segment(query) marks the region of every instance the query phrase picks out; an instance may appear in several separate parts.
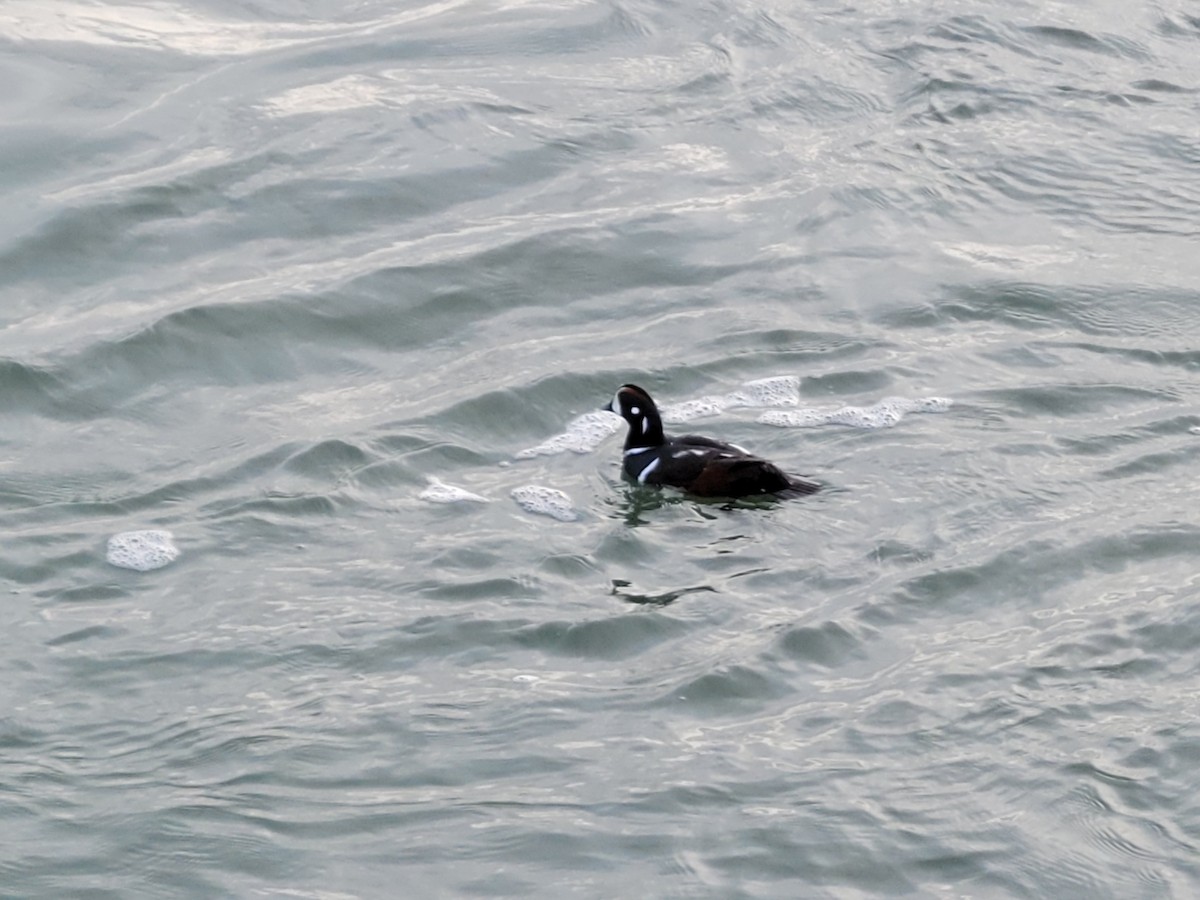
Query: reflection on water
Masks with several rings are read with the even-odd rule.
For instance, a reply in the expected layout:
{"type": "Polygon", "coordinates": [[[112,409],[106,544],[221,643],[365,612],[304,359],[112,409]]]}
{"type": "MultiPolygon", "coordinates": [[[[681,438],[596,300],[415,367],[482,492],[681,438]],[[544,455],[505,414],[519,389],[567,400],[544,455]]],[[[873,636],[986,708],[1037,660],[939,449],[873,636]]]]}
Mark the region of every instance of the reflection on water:
{"type": "Polygon", "coordinates": [[[628,603],[649,606],[664,607],[689,594],[704,591],[716,591],[712,586],[703,585],[682,588],[657,594],[643,594],[622,589],[633,587],[632,583],[619,579],[614,579],[612,583],[612,595],[628,603]]]}

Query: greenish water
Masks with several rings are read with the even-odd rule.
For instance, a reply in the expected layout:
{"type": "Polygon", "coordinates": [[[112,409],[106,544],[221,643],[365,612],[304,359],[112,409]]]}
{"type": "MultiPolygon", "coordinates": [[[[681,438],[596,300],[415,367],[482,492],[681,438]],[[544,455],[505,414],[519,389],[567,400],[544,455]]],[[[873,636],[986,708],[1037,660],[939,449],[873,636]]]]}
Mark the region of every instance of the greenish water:
{"type": "Polygon", "coordinates": [[[8,200],[0,234],[0,579],[0,897],[1195,897],[1200,890],[1200,663],[1200,408],[1200,228],[1200,20],[1184,5],[839,4],[449,3],[91,5],[10,0],[0,10],[0,174],[8,200]],[[948,397],[950,408],[873,427],[772,428],[748,405],[679,426],[742,444],[828,486],[806,500],[730,505],[636,490],[619,479],[620,436],[565,452],[522,456],[635,380],[668,404],[729,395],[762,378],[795,377],[802,410],[948,397]],[[169,529],[180,557],[157,571],[135,572],[105,562],[113,534],[169,529]],[[511,494],[529,484],[565,493],[573,521],[529,513],[511,494]],[[487,500],[442,504],[420,498],[434,478],[487,500]]]}

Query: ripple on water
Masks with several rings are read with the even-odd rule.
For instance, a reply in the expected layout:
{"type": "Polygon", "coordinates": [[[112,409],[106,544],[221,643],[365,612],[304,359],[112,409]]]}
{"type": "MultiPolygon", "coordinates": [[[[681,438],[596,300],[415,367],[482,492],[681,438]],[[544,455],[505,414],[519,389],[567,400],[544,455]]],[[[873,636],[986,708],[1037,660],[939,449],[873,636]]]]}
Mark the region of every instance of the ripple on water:
{"type": "Polygon", "coordinates": [[[791,690],[782,679],[767,675],[750,665],[732,664],[687,679],[658,700],[658,704],[675,706],[701,716],[714,716],[727,715],[742,710],[757,710],[765,703],[787,695],[791,690]]]}
{"type": "Polygon", "coordinates": [[[558,655],[612,660],[629,658],[644,653],[665,642],[684,635],[689,629],[682,622],[662,615],[627,614],[583,622],[547,622],[521,629],[516,638],[520,644],[558,655]]]}
{"type": "Polygon", "coordinates": [[[810,663],[826,668],[836,668],[850,658],[864,659],[866,655],[862,642],[837,622],[826,622],[820,625],[799,625],[788,628],[779,638],[779,648],[790,657],[798,661],[810,663]]]}

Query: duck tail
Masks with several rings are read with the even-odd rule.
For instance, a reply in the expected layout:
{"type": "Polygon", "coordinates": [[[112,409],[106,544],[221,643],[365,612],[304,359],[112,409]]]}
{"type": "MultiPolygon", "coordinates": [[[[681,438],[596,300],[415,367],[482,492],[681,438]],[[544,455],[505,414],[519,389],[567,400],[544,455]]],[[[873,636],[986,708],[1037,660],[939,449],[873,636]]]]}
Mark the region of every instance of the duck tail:
{"type": "Polygon", "coordinates": [[[776,492],[779,497],[787,499],[791,499],[813,494],[820,490],[819,483],[800,477],[788,475],[788,486],[780,491],[776,492]]]}

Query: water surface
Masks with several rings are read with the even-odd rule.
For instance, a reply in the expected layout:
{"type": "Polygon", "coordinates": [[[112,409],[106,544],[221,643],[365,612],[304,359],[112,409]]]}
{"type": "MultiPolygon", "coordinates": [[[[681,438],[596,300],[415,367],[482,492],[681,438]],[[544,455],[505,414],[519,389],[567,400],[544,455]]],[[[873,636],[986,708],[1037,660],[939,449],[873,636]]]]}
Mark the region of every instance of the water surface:
{"type": "Polygon", "coordinates": [[[0,11],[0,158],[7,213],[0,227],[0,575],[8,589],[0,648],[0,895],[16,897],[892,897],[1194,897],[1200,888],[1198,489],[1200,22],[1186,4],[810,3],[166,3],[9,0],[0,11]],[[759,379],[794,376],[803,408],[871,407],[887,397],[952,399],[942,414],[908,414],[888,427],[771,428],[753,407],[730,407],[686,427],[745,445],[828,486],[803,502],[722,504],[636,490],[619,479],[619,436],[586,451],[519,457],[634,380],[668,404],[730,395],[759,379]],[[173,532],[180,558],[157,571],[131,572],[104,561],[110,536],[154,528],[173,532]],[[564,493],[574,521],[530,514],[511,495],[527,484],[564,493]],[[433,477],[486,499],[441,505],[420,499],[433,477]]]}

